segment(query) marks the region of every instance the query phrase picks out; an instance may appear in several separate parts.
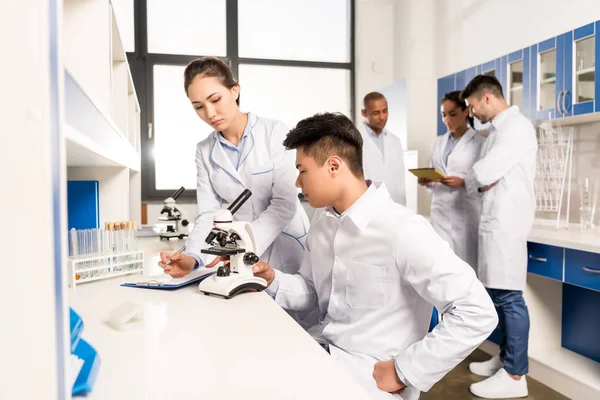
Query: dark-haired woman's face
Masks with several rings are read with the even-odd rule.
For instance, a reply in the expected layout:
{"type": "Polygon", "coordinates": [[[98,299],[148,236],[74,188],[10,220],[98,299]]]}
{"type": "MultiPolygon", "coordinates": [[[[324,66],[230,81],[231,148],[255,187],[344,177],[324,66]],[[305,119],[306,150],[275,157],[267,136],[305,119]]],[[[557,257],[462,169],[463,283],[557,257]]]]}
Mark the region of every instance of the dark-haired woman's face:
{"type": "Polygon", "coordinates": [[[239,87],[235,86],[230,89],[224,86],[218,77],[206,77],[198,76],[192,82],[188,88],[187,94],[196,112],[203,121],[218,131],[226,131],[239,110],[236,100],[239,94],[239,87]]]}
{"type": "Polygon", "coordinates": [[[468,109],[462,110],[460,106],[450,100],[447,100],[442,103],[441,108],[441,112],[444,124],[446,125],[449,132],[454,133],[458,130],[458,131],[462,131],[466,130],[467,126],[468,109]]]}

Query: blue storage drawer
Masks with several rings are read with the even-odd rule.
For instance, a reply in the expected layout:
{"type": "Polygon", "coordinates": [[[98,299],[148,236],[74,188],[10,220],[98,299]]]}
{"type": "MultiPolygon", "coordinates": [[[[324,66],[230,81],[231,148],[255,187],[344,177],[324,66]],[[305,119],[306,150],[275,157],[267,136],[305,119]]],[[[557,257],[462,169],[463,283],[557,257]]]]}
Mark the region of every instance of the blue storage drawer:
{"type": "Polygon", "coordinates": [[[565,255],[565,283],[571,284],[598,291],[600,291],[600,254],[568,249],[567,248],[565,255]]]}
{"type": "Polygon", "coordinates": [[[563,248],[538,243],[528,242],[528,272],[532,273],[560,281],[563,281],[563,248]]]}

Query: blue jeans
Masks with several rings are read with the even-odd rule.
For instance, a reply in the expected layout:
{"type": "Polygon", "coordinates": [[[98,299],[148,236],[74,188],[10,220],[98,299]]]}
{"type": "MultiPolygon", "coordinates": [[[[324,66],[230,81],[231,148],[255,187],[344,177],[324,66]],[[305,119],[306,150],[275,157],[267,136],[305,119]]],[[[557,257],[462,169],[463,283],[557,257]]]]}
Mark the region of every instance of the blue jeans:
{"type": "Polygon", "coordinates": [[[487,290],[496,308],[499,319],[499,323],[498,328],[502,334],[502,341],[500,347],[501,351],[500,356],[504,361],[504,367],[507,372],[512,375],[525,375],[528,371],[528,338],[530,323],[528,309],[522,295],[522,291],[495,289],[488,288],[487,290]]]}

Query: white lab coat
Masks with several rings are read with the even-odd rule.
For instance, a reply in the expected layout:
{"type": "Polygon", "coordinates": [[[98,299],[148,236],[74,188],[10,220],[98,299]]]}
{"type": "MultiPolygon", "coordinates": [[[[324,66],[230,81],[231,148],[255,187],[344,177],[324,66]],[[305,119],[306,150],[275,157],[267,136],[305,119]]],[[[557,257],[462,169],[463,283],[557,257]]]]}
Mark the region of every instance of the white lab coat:
{"type": "Polygon", "coordinates": [[[364,122],[358,126],[363,139],[363,167],[365,178],[374,181],[384,181],[392,199],[396,202],[402,205],[406,206],[406,190],[405,175],[406,171],[404,161],[404,151],[400,139],[390,132],[385,130],[382,132],[384,144],[384,155],[368,132],[364,122]]]}
{"type": "Polygon", "coordinates": [[[297,274],[291,275],[276,271],[276,279],[267,290],[283,308],[297,310],[319,306],[320,323],[309,330],[316,339],[329,343],[332,357],[340,361],[376,399],[391,399],[416,400],[421,391],[426,391],[469,354],[490,334],[497,324],[496,311],[483,285],[478,281],[472,268],[455,255],[446,242],[440,238],[424,218],[392,201],[383,183],[372,183],[368,190],[340,217],[330,206],[313,219],[307,242],[307,258],[297,274]],[[393,360],[411,386],[397,396],[379,390],[372,376],[374,364],[379,360],[393,360]],[[431,333],[427,334],[433,305],[444,314],[444,319],[431,333]]]}
{"type": "MultiPolygon", "coordinates": [[[[469,194],[465,188],[452,188],[437,182],[429,189],[432,194],[431,213],[431,223],[438,234],[449,243],[451,247],[458,256],[469,264],[476,270],[478,258],[478,231],[481,208],[481,199],[479,194],[469,194]]],[[[443,159],[443,153],[451,134],[450,132],[437,138],[434,144],[431,156],[431,165],[446,176],[456,176],[464,179],[470,174],[473,164],[478,160],[482,145],[485,139],[477,134],[474,130],[469,128],[460,139],[448,157],[448,164],[446,165],[443,159]]]]}
{"type": "Polygon", "coordinates": [[[477,193],[477,189],[498,181],[497,185],[482,194],[482,210],[479,228],[479,250],[478,277],[487,288],[511,290],[524,290],[526,285],[527,263],[527,239],[533,223],[535,211],[534,180],[536,168],[537,141],[532,123],[521,114],[517,105],[502,112],[492,120],[487,138],[483,145],[479,161],[475,163],[471,173],[465,182],[467,189],[470,193],[477,193]]]}
{"type": "Polygon", "coordinates": [[[309,227],[308,218],[298,199],[298,193],[295,183],[297,176],[295,165],[295,151],[286,151],[282,144],[289,130],[283,123],[249,114],[248,123],[251,127],[240,164],[239,171],[235,169],[222,147],[216,131],[198,144],[196,153],[198,214],[193,231],[187,241],[187,254],[197,254],[205,264],[215,257],[199,253],[201,249],[207,247],[205,239],[212,226],[214,212],[233,201],[247,188],[252,192],[252,196],[234,215],[234,220],[251,221],[257,243],[257,253],[263,261],[282,271],[292,273],[297,271],[303,257],[305,236],[309,227]]]}

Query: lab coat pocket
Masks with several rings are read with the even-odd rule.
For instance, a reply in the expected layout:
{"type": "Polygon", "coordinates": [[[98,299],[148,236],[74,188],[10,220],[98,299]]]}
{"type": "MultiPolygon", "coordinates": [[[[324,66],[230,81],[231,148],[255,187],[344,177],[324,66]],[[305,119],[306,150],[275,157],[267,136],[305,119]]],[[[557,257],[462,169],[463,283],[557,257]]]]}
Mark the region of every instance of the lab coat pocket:
{"type": "Polygon", "coordinates": [[[270,163],[263,164],[252,167],[252,188],[253,194],[259,194],[268,193],[268,197],[270,197],[272,187],[273,183],[274,171],[274,165],[271,161],[270,163]]]}
{"type": "Polygon", "coordinates": [[[378,309],[384,306],[386,296],[385,277],[385,268],[380,266],[370,265],[354,261],[349,261],[347,271],[346,300],[351,308],[360,309],[378,309]]]}

